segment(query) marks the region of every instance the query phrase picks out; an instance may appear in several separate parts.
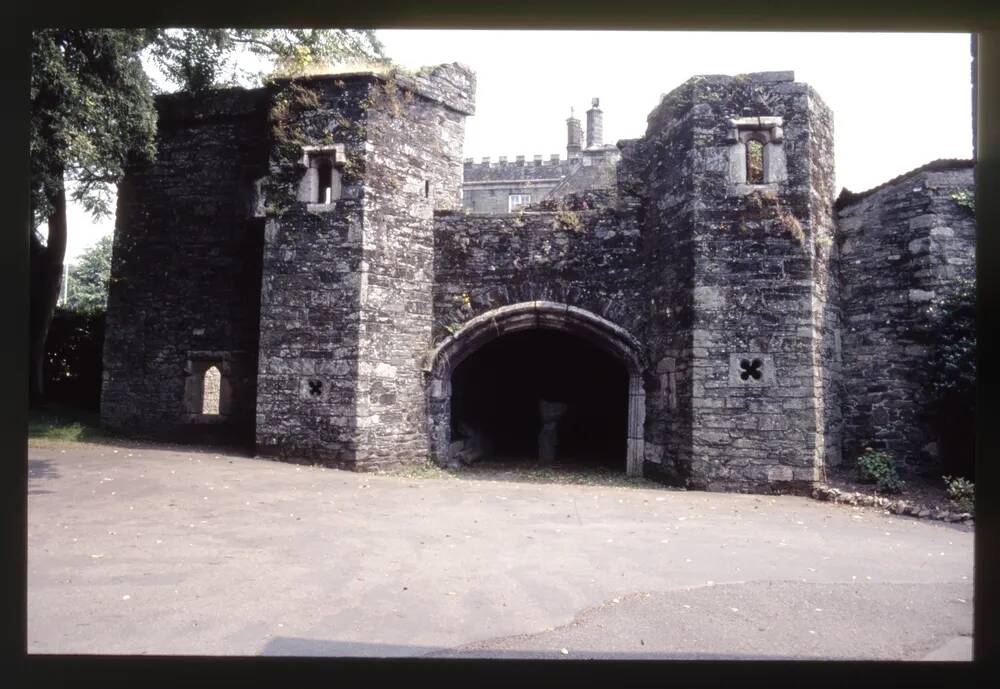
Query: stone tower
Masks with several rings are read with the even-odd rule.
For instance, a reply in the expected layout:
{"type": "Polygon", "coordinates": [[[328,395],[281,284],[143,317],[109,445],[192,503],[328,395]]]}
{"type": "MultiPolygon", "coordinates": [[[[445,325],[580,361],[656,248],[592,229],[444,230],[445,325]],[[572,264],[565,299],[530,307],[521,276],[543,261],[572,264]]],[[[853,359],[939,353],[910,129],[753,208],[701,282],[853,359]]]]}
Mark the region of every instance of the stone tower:
{"type": "Polygon", "coordinates": [[[433,211],[459,209],[465,116],[473,112],[474,77],[459,65],[443,65],[415,76],[362,74],[299,80],[286,88],[289,97],[306,88],[309,108],[289,114],[287,126],[296,132],[296,146],[273,145],[271,152],[271,179],[289,181],[272,185],[266,202],[279,207],[269,219],[265,236],[260,326],[260,350],[256,423],[258,453],[352,464],[361,456],[368,466],[427,454],[420,360],[430,343],[433,266],[433,211]],[[341,195],[330,202],[295,183],[303,168],[326,170],[332,166],[341,195]]]}
{"type": "Polygon", "coordinates": [[[816,478],[827,456],[837,456],[837,399],[831,379],[836,365],[837,314],[829,301],[835,286],[828,270],[833,198],[832,115],[809,85],[794,82],[791,71],[743,75],[695,77],[667,95],[650,115],[646,137],[624,147],[620,180],[645,179],[635,188],[642,215],[645,250],[653,272],[650,303],[656,312],[648,333],[656,383],[647,414],[646,460],[665,463],[664,471],[679,474],[694,487],[734,489],[780,484],[805,488],[816,478]]]}

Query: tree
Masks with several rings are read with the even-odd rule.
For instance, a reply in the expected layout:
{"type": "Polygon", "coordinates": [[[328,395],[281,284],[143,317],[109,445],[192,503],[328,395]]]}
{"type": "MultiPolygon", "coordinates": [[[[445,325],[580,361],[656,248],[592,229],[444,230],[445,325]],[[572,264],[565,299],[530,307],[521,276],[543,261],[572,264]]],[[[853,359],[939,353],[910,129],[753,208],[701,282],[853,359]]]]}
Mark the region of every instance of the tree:
{"type": "Polygon", "coordinates": [[[214,87],[252,82],[259,83],[268,73],[294,76],[316,66],[329,65],[355,60],[386,62],[382,44],[371,30],[309,29],[166,29],[158,32],[149,52],[154,62],[171,82],[188,91],[195,92],[214,87]],[[264,60],[270,70],[262,72],[243,68],[239,65],[240,57],[245,54],[264,60]]]}
{"type": "Polygon", "coordinates": [[[77,262],[68,269],[68,284],[66,288],[66,308],[74,311],[87,312],[103,311],[106,307],[113,241],[111,234],[103,237],[93,246],[82,254],[77,262]]]}
{"type": "Polygon", "coordinates": [[[44,29],[32,33],[32,71],[30,85],[30,181],[33,222],[36,228],[43,222],[48,222],[48,239],[43,247],[39,233],[32,232],[31,357],[30,379],[32,399],[40,400],[43,390],[43,365],[45,340],[60,291],[67,236],[66,205],[67,180],[73,182],[72,198],[96,215],[107,214],[114,189],[128,160],[150,160],[154,154],[155,114],[150,85],[138,56],[152,38],[151,32],[132,30],[108,30],[44,29]]]}

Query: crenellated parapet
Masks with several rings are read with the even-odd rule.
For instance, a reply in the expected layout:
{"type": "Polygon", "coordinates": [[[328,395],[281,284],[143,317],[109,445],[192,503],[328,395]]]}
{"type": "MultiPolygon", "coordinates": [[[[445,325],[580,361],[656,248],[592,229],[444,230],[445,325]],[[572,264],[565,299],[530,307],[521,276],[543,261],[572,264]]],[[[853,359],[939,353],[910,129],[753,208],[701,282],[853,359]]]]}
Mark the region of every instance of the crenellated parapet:
{"type": "Polygon", "coordinates": [[[484,181],[509,180],[521,180],[542,177],[563,177],[580,164],[579,160],[562,159],[559,154],[545,155],[534,155],[529,158],[517,156],[512,160],[505,156],[500,156],[495,160],[490,157],[482,157],[478,163],[472,158],[465,158],[463,167],[464,183],[484,181]]]}

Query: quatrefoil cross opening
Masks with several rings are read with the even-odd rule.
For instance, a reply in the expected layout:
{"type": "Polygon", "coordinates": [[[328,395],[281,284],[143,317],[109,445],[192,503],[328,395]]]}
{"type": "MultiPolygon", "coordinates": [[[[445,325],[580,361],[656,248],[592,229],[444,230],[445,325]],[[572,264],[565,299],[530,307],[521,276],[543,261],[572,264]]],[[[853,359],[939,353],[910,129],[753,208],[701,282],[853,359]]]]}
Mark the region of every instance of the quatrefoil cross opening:
{"type": "Polygon", "coordinates": [[[757,357],[751,360],[745,359],[740,359],[740,378],[745,381],[750,379],[759,380],[762,376],[763,361],[757,357]]]}
{"type": "Polygon", "coordinates": [[[323,383],[319,380],[308,380],[309,394],[315,397],[319,397],[322,393],[322,389],[323,383]]]}

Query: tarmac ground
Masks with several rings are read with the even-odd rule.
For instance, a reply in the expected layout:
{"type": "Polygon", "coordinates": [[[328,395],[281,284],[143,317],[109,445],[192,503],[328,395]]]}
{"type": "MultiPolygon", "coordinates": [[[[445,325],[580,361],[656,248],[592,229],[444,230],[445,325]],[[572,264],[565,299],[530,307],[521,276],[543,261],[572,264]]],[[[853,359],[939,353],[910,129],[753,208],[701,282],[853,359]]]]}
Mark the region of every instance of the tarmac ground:
{"type": "Polygon", "coordinates": [[[638,488],[364,474],[196,450],[53,443],[30,447],[28,498],[28,653],[35,654],[275,655],[302,656],[557,658],[972,660],[973,530],[967,525],[921,520],[798,497],[692,492],[662,487],[638,488]]]}

